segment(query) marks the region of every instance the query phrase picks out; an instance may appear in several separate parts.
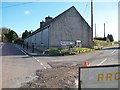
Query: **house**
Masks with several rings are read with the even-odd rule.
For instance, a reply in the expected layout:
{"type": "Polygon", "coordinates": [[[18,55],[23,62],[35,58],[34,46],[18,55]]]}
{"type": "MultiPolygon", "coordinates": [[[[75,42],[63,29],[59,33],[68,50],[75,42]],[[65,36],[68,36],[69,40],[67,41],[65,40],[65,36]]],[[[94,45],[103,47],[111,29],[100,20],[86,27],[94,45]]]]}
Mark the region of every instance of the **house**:
{"type": "Polygon", "coordinates": [[[91,29],[89,25],[76,9],[73,5],[72,7],[71,7],[67,10],[60,14],[54,18],[53,18],[49,16],[45,18],[45,23],[44,21],[40,22],[40,28],[39,28],[35,31],[27,38],[24,41],[26,45],[27,43],[30,48],[33,44],[35,48],[43,50],[47,48],[53,47],[57,47],[60,48],[66,45],[67,46],[72,45],[70,46],[75,46],[76,44],[76,43],[81,45],[83,47],[91,47],[92,41],[92,33],[91,29]]]}

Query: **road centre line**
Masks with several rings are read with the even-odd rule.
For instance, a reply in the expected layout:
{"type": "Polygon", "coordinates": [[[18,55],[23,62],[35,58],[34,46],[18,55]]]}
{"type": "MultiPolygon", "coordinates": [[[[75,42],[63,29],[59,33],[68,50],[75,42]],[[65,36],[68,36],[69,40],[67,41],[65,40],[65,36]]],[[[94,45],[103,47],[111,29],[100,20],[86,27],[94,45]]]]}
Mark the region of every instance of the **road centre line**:
{"type": "Polygon", "coordinates": [[[112,53],[113,53],[117,50],[113,50],[112,53]]]}
{"type": "Polygon", "coordinates": [[[107,59],[106,57],[102,62],[97,65],[98,66],[104,63],[107,59]]]}
{"type": "MultiPolygon", "coordinates": [[[[21,49],[18,47],[17,47],[19,50],[27,56],[29,56],[25,53],[27,52],[25,52],[21,49]]],[[[37,60],[37,58],[33,56],[32,57],[38,61],[36,62],[40,62],[40,60],[37,60]]],[[[43,63],[39,63],[42,65],[43,67],[43,63]]],[[[45,67],[44,65],[44,69],[48,69],[45,67]]],[[[34,76],[31,80],[33,79],[35,78],[34,76]]],[[[27,82],[31,81],[30,80],[28,81],[27,82]]]]}
{"type": "Polygon", "coordinates": [[[20,51],[26,55],[27,55],[25,52],[18,47],[17,47],[20,51]]]}
{"type": "Polygon", "coordinates": [[[42,65],[43,65],[43,63],[39,63],[42,65]]]}
{"type": "Polygon", "coordinates": [[[21,51],[26,55],[27,55],[22,49],[21,51]]]}
{"type": "MultiPolygon", "coordinates": [[[[43,63],[40,63],[40,60],[35,60],[42,65],[43,67],[43,63]]],[[[48,69],[45,67],[44,65],[44,69],[48,69]]],[[[37,59],[37,58],[36,57],[36,59],[37,59]]]]}
{"type": "MultiPolygon", "coordinates": [[[[36,60],[38,59],[33,56],[34,59],[37,59],[35,60],[43,66],[43,63],[40,63],[40,60],[36,60]]],[[[45,67],[44,65],[44,69],[48,69],[45,67]]]]}
{"type": "Polygon", "coordinates": [[[39,60],[36,61],[39,62],[39,60]]]}
{"type": "Polygon", "coordinates": [[[0,49],[2,49],[2,46],[0,46],[0,49]]]}
{"type": "Polygon", "coordinates": [[[45,66],[44,69],[47,69],[45,66]]]}
{"type": "Polygon", "coordinates": [[[36,58],[34,57],[34,59],[38,59],[36,58]]]}
{"type": "Polygon", "coordinates": [[[1,48],[5,45],[3,44],[1,44],[0,49],[3,49],[1,48]]]}

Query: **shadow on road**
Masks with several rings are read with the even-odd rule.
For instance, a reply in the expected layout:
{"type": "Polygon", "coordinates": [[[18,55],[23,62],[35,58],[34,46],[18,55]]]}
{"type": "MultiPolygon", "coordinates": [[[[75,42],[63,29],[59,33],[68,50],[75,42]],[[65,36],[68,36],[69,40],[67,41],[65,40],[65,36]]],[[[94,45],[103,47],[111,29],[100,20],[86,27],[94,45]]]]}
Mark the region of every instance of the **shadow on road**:
{"type": "Polygon", "coordinates": [[[31,58],[33,56],[22,56],[24,57],[20,57],[23,58],[31,58]]]}
{"type": "Polygon", "coordinates": [[[111,50],[120,49],[120,47],[111,47],[102,49],[103,50],[111,50]]]}
{"type": "Polygon", "coordinates": [[[2,50],[0,54],[0,56],[12,56],[19,55],[23,55],[25,54],[21,52],[18,48],[14,46],[14,44],[9,43],[5,43],[2,47],[2,49],[0,50],[2,50]]]}

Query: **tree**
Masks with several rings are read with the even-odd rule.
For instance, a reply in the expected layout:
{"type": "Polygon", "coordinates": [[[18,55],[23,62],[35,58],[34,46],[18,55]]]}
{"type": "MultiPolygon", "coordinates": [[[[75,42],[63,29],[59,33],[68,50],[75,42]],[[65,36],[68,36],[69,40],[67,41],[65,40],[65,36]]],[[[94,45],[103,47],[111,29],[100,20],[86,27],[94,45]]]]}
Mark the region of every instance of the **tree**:
{"type": "Polygon", "coordinates": [[[6,39],[7,37],[8,42],[11,42],[12,44],[13,39],[15,41],[18,37],[17,33],[15,31],[11,30],[7,33],[5,33],[6,39]]]}
{"type": "Polygon", "coordinates": [[[1,40],[2,42],[6,42],[7,41],[7,37],[4,35],[6,34],[11,30],[5,27],[1,27],[3,28],[0,28],[1,40]]]}
{"type": "Polygon", "coordinates": [[[15,40],[15,44],[16,43],[20,45],[22,45],[24,41],[20,38],[18,38],[15,40]]]}
{"type": "Polygon", "coordinates": [[[23,39],[24,39],[28,37],[31,33],[31,31],[28,32],[26,29],[24,33],[23,31],[22,38],[23,39]]]}
{"type": "Polygon", "coordinates": [[[108,34],[107,37],[110,41],[111,42],[113,42],[114,41],[113,36],[112,34],[108,34]]]}

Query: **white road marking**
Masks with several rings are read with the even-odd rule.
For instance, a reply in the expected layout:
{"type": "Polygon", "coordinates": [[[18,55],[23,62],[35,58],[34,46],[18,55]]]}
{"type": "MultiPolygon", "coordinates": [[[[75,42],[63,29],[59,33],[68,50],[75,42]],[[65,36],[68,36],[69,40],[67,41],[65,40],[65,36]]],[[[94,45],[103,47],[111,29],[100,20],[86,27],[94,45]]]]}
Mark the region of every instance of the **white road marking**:
{"type": "Polygon", "coordinates": [[[39,60],[36,61],[39,62],[39,60]]]}
{"type": "Polygon", "coordinates": [[[98,66],[104,63],[107,59],[106,57],[102,62],[97,65],[98,66]]]}
{"type": "MultiPolygon", "coordinates": [[[[33,56],[32,57],[38,61],[36,62],[40,62],[41,61],[37,60],[37,58],[33,56]]],[[[25,52],[19,48],[24,54],[26,54],[26,56],[28,56],[25,52]]],[[[43,63],[39,63],[42,65],[43,67],[43,63]]],[[[45,67],[44,65],[44,69],[48,69],[45,67]]],[[[28,82],[28,81],[27,80],[27,82],[28,82]]]]}
{"type": "MultiPolygon", "coordinates": [[[[26,53],[18,47],[16,47],[20,50],[22,51],[20,52],[23,52],[27,57],[28,55],[26,53]]],[[[28,82],[35,78],[37,77],[35,77],[30,80],[26,82],[28,82]]],[[[32,57],[35,59],[38,59],[36,58],[33,56],[32,57]]],[[[43,63],[39,63],[42,65],[43,67],[43,63]]],[[[37,62],[41,62],[38,60],[37,60],[37,62]]],[[[45,66],[44,69],[47,69],[45,66]]]]}
{"type": "Polygon", "coordinates": [[[47,69],[45,66],[44,69],[47,69]]]}
{"type": "Polygon", "coordinates": [[[37,78],[38,78],[38,76],[34,76],[34,77],[27,81],[25,81],[26,83],[31,81],[37,78]]]}
{"type": "Polygon", "coordinates": [[[19,50],[27,56],[26,52],[25,52],[20,48],[17,46],[16,46],[19,50]]]}
{"type": "Polygon", "coordinates": [[[24,51],[19,48],[18,48],[20,51],[26,55],[27,55],[24,51]]]}
{"type": "Polygon", "coordinates": [[[2,49],[2,46],[0,46],[0,49],[2,49]]]}
{"type": "Polygon", "coordinates": [[[76,88],[78,88],[78,79],[76,79],[75,82],[76,88]]]}
{"type": "Polygon", "coordinates": [[[0,49],[3,49],[1,48],[5,45],[3,44],[1,44],[0,49]]]}
{"type": "Polygon", "coordinates": [[[42,65],[43,65],[43,63],[39,63],[42,65]]]}
{"type": "Polygon", "coordinates": [[[117,50],[113,50],[112,53],[113,53],[117,50]]]}
{"type": "Polygon", "coordinates": [[[36,59],[38,58],[33,58],[36,59]]]}

